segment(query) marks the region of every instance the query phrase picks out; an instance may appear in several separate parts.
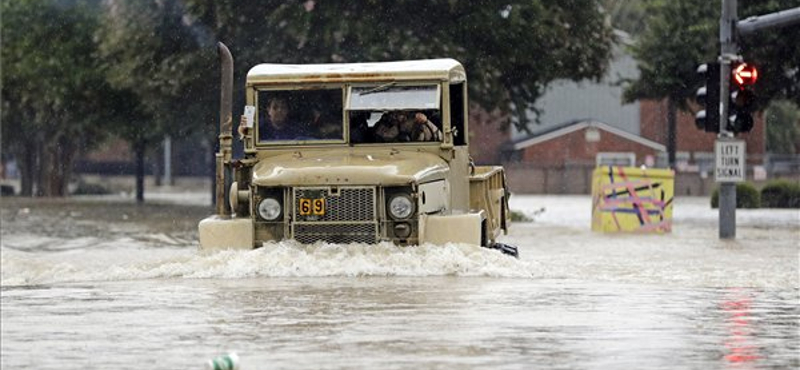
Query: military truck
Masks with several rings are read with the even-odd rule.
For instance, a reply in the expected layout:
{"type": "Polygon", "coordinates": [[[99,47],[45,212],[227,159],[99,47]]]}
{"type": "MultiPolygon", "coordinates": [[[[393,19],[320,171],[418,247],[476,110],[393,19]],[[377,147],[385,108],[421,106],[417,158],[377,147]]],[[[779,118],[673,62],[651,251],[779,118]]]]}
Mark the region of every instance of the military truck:
{"type": "Polygon", "coordinates": [[[508,191],[503,168],[498,166],[475,166],[469,156],[467,80],[464,68],[457,60],[445,59],[366,63],[293,65],[289,64],[258,64],[248,71],[245,84],[246,106],[236,136],[232,130],[232,58],[227,48],[219,43],[222,74],[220,129],[220,149],[216,156],[216,214],[199,222],[200,249],[256,249],[266,242],[292,239],[302,243],[369,243],[390,242],[403,246],[423,244],[467,243],[498,249],[507,254],[518,256],[516,247],[498,243],[496,238],[509,228],[508,191]],[[233,160],[231,146],[234,139],[242,140],[244,150],[243,158],[233,160]]]}

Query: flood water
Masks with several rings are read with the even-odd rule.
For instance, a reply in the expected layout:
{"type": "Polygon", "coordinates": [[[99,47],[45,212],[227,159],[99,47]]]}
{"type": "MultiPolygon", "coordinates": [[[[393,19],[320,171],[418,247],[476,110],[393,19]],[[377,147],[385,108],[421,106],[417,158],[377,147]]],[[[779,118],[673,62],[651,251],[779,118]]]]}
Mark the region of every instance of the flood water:
{"type": "Polygon", "coordinates": [[[79,201],[36,201],[5,198],[2,203],[2,302],[1,363],[3,369],[201,369],[207,359],[229,352],[238,353],[242,369],[597,369],[620,368],[653,369],[797,369],[800,365],[800,213],[796,210],[738,210],[737,239],[720,242],[716,214],[703,198],[675,199],[673,232],[665,235],[623,235],[590,232],[591,200],[588,196],[561,197],[515,196],[510,206],[534,217],[532,223],[516,223],[503,241],[520,247],[519,261],[494,251],[466,245],[423,246],[417,247],[276,243],[251,251],[197,252],[195,223],[211,209],[200,205],[152,205],[141,207],[123,203],[79,201]]]}

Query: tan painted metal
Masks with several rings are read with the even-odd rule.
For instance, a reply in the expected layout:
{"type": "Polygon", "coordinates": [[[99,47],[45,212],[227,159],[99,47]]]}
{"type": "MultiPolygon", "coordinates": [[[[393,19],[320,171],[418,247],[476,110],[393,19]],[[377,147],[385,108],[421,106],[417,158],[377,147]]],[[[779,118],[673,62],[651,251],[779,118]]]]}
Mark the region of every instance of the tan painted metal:
{"type": "Polygon", "coordinates": [[[478,166],[474,168],[474,172],[470,179],[470,207],[474,210],[484,210],[487,214],[487,232],[491,240],[494,241],[501,231],[506,231],[506,226],[510,220],[510,213],[507,208],[507,192],[503,168],[498,166],[478,166]]]}
{"type": "Polygon", "coordinates": [[[199,225],[199,236],[200,248],[204,250],[225,249],[252,249],[254,245],[254,226],[251,218],[228,218],[217,215],[213,215],[202,220],[199,225]]]}
{"type": "MultiPolygon", "coordinates": [[[[322,87],[342,87],[344,101],[352,84],[395,82],[410,84],[439,84],[441,93],[441,122],[445,140],[438,142],[363,144],[349,144],[349,116],[343,111],[344,140],[283,142],[278,144],[256,143],[252,130],[243,140],[246,157],[235,162],[236,182],[231,188],[229,200],[234,210],[251,210],[227,220],[223,210],[199,223],[202,249],[233,248],[254,248],[259,241],[296,235],[297,226],[326,228],[365,222],[333,221],[298,219],[294,209],[295,193],[298,189],[324,188],[334,192],[338,189],[371,188],[376,219],[367,222],[379,240],[392,240],[392,225],[401,226],[387,214],[387,195],[383,189],[409,189],[417,210],[413,235],[399,243],[430,243],[441,244],[449,242],[477,244],[491,243],[508,225],[507,195],[503,170],[499,167],[475,167],[471,164],[466,137],[455,137],[468,132],[456,133],[451,122],[456,117],[462,118],[461,129],[468,130],[467,116],[466,77],[463,66],[452,58],[421,61],[312,65],[261,64],[252,68],[247,75],[246,99],[247,105],[257,105],[258,91],[264,89],[313,89],[322,87]],[[257,215],[255,202],[263,198],[261,191],[273,191],[267,189],[282,189],[284,221],[266,223],[257,215]],[[463,94],[462,112],[451,114],[450,100],[453,93],[463,94]],[[457,88],[463,91],[451,91],[451,87],[457,88]]],[[[232,165],[225,147],[217,157],[218,164],[232,165]]],[[[218,181],[225,181],[218,171],[218,181]]]]}
{"type": "Polygon", "coordinates": [[[260,186],[288,186],[325,184],[330,185],[361,185],[365,184],[386,185],[397,185],[430,182],[447,178],[450,167],[446,161],[433,154],[421,152],[392,150],[384,148],[374,148],[370,150],[331,149],[306,150],[265,158],[254,166],[252,184],[260,186]]]}
{"type": "Polygon", "coordinates": [[[466,146],[453,147],[451,152],[453,156],[449,162],[451,171],[451,198],[450,203],[453,211],[462,213],[470,211],[469,201],[470,197],[468,180],[469,176],[469,170],[470,162],[468,150],[466,146]]]}
{"type": "Polygon", "coordinates": [[[225,197],[225,184],[226,180],[225,176],[226,168],[230,163],[232,151],[232,97],[233,75],[233,61],[232,56],[229,50],[223,43],[219,42],[218,49],[221,67],[220,111],[220,123],[219,144],[220,150],[216,157],[216,182],[215,199],[218,216],[226,216],[230,214],[225,197]]]}
{"type": "Polygon", "coordinates": [[[464,68],[458,61],[451,59],[434,59],[426,60],[365,63],[295,65],[289,64],[260,64],[251,68],[247,75],[247,86],[271,84],[342,83],[392,81],[413,81],[417,80],[444,81],[454,83],[466,81],[466,74],[464,68]]]}
{"type": "Polygon", "coordinates": [[[451,192],[450,187],[450,182],[445,180],[440,181],[436,181],[420,184],[418,189],[419,195],[417,206],[421,214],[435,214],[442,213],[450,209],[450,196],[451,192]]]}
{"type": "Polygon", "coordinates": [[[420,242],[441,245],[447,243],[461,243],[477,245],[481,245],[481,224],[484,217],[482,212],[443,216],[437,215],[424,215],[420,217],[420,242]]]}

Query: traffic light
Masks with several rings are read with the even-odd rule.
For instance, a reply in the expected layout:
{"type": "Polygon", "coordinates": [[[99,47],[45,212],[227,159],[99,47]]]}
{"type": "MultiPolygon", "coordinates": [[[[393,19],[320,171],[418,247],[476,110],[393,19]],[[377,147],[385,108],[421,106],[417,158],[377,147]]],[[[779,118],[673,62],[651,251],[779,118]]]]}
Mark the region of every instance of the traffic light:
{"type": "Polygon", "coordinates": [[[729,99],[729,108],[728,125],[727,129],[735,134],[747,132],[751,131],[754,126],[753,115],[756,97],[752,88],[758,77],[758,70],[753,66],[743,62],[734,62],[731,66],[731,73],[729,99]]]}
{"type": "Polygon", "coordinates": [[[720,102],[720,64],[716,62],[703,63],[697,68],[697,72],[704,84],[696,91],[696,101],[703,109],[696,114],[695,123],[698,129],[716,133],[719,132],[720,102]]]}

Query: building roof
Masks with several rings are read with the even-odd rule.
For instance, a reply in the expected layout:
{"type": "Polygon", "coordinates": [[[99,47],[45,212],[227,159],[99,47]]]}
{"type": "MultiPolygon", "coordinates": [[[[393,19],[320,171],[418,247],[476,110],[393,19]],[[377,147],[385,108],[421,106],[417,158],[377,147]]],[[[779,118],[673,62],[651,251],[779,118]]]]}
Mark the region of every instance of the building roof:
{"type": "Polygon", "coordinates": [[[642,137],[614,127],[606,123],[589,119],[581,119],[579,120],[569,121],[553,127],[548,130],[515,140],[509,145],[511,150],[519,150],[580,130],[591,127],[599,129],[621,137],[625,139],[651,148],[658,151],[667,151],[664,145],[642,137]]]}
{"type": "MultiPolygon", "coordinates": [[[[623,103],[621,98],[624,92],[623,86],[619,83],[619,79],[639,79],[640,69],[635,59],[630,52],[631,38],[624,31],[614,30],[616,40],[612,49],[612,56],[605,74],[600,80],[586,79],[579,81],[568,79],[558,79],[549,83],[543,93],[536,101],[537,112],[531,110],[526,113],[529,118],[536,117],[539,124],[530,128],[532,132],[538,133],[546,131],[565,122],[590,118],[608,123],[613,126],[637,135],[641,135],[641,112],[639,99],[629,103],[623,103]]],[[[529,136],[530,133],[512,127],[511,136],[513,141],[529,136]]]]}
{"type": "Polygon", "coordinates": [[[454,59],[432,59],[428,60],[397,61],[389,62],[351,63],[327,64],[259,64],[250,69],[247,75],[247,84],[272,84],[314,82],[344,82],[379,81],[437,80],[455,82],[461,82],[466,80],[466,74],[462,65],[454,59]]]}

